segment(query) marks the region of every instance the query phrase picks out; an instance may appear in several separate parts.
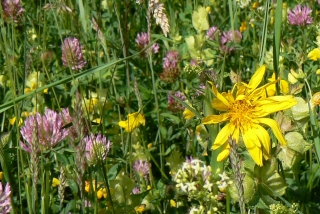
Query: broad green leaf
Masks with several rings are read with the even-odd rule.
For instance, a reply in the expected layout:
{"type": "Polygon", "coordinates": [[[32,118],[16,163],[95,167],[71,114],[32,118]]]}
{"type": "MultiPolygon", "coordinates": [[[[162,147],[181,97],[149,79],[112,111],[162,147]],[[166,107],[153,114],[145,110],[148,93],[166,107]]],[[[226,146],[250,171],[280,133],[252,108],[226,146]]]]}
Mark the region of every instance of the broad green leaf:
{"type": "Polygon", "coordinates": [[[273,196],[280,196],[284,194],[287,186],[284,180],[278,173],[278,164],[275,158],[271,158],[263,167],[256,166],[255,169],[256,178],[259,182],[259,187],[264,189],[259,191],[264,193],[265,191],[268,195],[273,196]]]}
{"type": "Polygon", "coordinates": [[[291,108],[292,112],[292,115],[295,120],[300,120],[309,117],[309,107],[307,102],[305,102],[305,100],[299,97],[295,97],[297,104],[291,108]]]}
{"type": "Polygon", "coordinates": [[[120,171],[122,167],[121,168],[121,163],[116,163],[118,164],[113,165],[109,170],[107,174],[108,180],[112,180],[116,178],[116,177],[120,171]]]}

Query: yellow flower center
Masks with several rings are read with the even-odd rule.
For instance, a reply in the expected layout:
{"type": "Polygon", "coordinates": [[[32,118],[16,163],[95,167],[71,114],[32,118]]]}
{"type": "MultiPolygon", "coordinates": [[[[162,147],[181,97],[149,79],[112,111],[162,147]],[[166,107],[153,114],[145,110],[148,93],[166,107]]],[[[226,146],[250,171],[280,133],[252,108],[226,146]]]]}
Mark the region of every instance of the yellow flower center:
{"type": "Polygon", "coordinates": [[[250,105],[249,103],[244,100],[237,100],[231,105],[229,113],[230,123],[231,123],[236,127],[238,127],[243,128],[252,123],[252,114],[254,106],[250,105]]]}

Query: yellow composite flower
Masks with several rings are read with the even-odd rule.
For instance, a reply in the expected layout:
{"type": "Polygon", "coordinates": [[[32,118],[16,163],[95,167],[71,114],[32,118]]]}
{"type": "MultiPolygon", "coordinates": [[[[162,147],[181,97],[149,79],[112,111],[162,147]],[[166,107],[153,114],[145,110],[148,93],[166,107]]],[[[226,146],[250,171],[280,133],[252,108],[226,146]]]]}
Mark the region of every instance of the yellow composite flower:
{"type": "MultiPolygon", "coordinates": [[[[280,92],[285,95],[289,94],[289,83],[285,80],[280,80],[280,92]]],[[[276,84],[273,84],[271,85],[266,88],[268,96],[274,96],[276,92],[276,84]]],[[[275,77],[275,73],[273,73],[272,77],[268,79],[270,82],[274,82],[276,80],[275,77]]]]}
{"type": "Polygon", "coordinates": [[[307,54],[309,55],[307,55],[309,59],[316,61],[319,59],[320,59],[320,49],[318,48],[316,48],[314,49],[307,54]]]}
{"type": "Polygon", "coordinates": [[[215,150],[221,147],[223,147],[217,158],[218,161],[222,161],[228,157],[230,152],[230,146],[227,140],[230,135],[238,143],[241,135],[244,143],[249,153],[257,165],[262,166],[264,157],[267,161],[270,157],[271,146],[270,141],[270,137],[267,131],[262,125],[269,126],[282,146],[287,144],[276,121],[267,117],[269,114],[290,108],[296,104],[296,101],[292,95],[280,96],[273,96],[267,97],[265,92],[267,87],[275,83],[275,81],[259,87],[258,87],[262,80],[266,70],[266,66],[263,65],[255,72],[248,84],[242,83],[235,85],[231,91],[219,93],[217,89],[213,83],[211,83],[213,92],[216,97],[212,101],[212,106],[217,110],[224,112],[218,115],[211,115],[202,119],[202,124],[217,124],[222,122],[229,121],[219,132],[213,144],[212,149],[215,150]]]}
{"type": "Polygon", "coordinates": [[[141,125],[145,126],[145,119],[143,115],[139,111],[131,114],[128,114],[128,117],[126,121],[119,121],[119,126],[123,128],[125,128],[126,132],[132,132],[133,130],[141,125]]]}

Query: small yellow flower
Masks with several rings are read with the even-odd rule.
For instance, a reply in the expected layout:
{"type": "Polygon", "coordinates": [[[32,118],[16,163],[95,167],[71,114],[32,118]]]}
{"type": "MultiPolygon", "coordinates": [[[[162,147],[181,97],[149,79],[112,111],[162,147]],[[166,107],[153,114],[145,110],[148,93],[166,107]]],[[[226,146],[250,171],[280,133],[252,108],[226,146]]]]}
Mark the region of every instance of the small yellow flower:
{"type": "Polygon", "coordinates": [[[149,143],[147,146],[148,149],[151,149],[153,147],[153,143],[149,143]]]}
{"type": "Polygon", "coordinates": [[[97,118],[92,121],[93,122],[100,124],[101,122],[101,118],[97,118]]]}
{"type": "Polygon", "coordinates": [[[2,181],[4,176],[4,174],[1,170],[0,175],[0,181],[2,181]]]}
{"type": "Polygon", "coordinates": [[[152,187],[149,185],[147,186],[147,190],[151,190],[152,187]]]}
{"type": "Polygon", "coordinates": [[[258,8],[259,6],[259,1],[258,3],[257,1],[253,3],[251,9],[254,10],[258,8]]]}
{"type": "MultiPolygon", "coordinates": [[[[9,123],[12,125],[14,125],[16,120],[16,117],[12,117],[14,118],[9,119],[9,123]]],[[[18,126],[22,125],[23,121],[24,120],[20,117],[19,121],[18,126]]]]}
{"type": "Polygon", "coordinates": [[[60,185],[60,181],[56,178],[53,178],[52,185],[52,187],[56,187],[60,185]]]}
{"type": "Polygon", "coordinates": [[[128,119],[125,121],[119,121],[119,126],[123,128],[125,128],[126,132],[132,132],[133,130],[141,125],[145,126],[145,119],[143,115],[139,112],[134,112],[136,113],[128,114],[128,119]]]}
{"type": "Polygon", "coordinates": [[[206,10],[208,13],[209,14],[211,14],[212,11],[210,6],[208,6],[207,5],[206,10]]]}
{"type": "Polygon", "coordinates": [[[24,111],[21,113],[22,118],[23,117],[29,117],[30,116],[34,114],[32,112],[24,111]]]}
{"type": "Polygon", "coordinates": [[[317,69],[316,74],[320,75],[320,69],[317,69]]]}
{"type": "Polygon", "coordinates": [[[176,207],[176,201],[172,199],[170,201],[170,206],[172,207],[176,207]]]}
{"type": "Polygon", "coordinates": [[[298,103],[297,102],[292,95],[280,96],[273,96],[267,97],[265,91],[268,86],[274,84],[274,82],[258,87],[260,84],[265,74],[266,67],[264,64],[255,72],[248,84],[242,83],[236,84],[231,91],[219,93],[214,83],[211,83],[213,92],[215,97],[212,101],[212,106],[217,110],[223,112],[217,115],[210,115],[202,119],[202,124],[216,124],[229,121],[219,132],[213,144],[212,149],[215,150],[221,147],[223,148],[217,158],[217,161],[223,161],[230,155],[230,146],[228,142],[228,137],[231,136],[238,143],[240,139],[242,139],[249,153],[257,165],[263,166],[263,159],[267,160],[270,158],[271,148],[270,137],[268,131],[262,126],[269,126],[280,143],[282,145],[288,145],[276,121],[267,117],[270,114],[290,108],[298,103]]]}
{"type": "Polygon", "coordinates": [[[135,208],[136,213],[141,213],[145,211],[146,209],[146,205],[142,204],[136,207],[135,208]]]}
{"type": "Polygon", "coordinates": [[[309,55],[307,55],[309,59],[316,61],[319,59],[320,59],[320,49],[318,48],[316,48],[314,49],[307,54],[309,55]]]}
{"type": "Polygon", "coordinates": [[[97,192],[97,198],[100,199],[103,197],[103,190],[100,188],[97,192]]]}
{"type": "MultiPolygon", "coordinates": [[[[91,185],[89,181],[85,181],[85,191],[88,192],[90,191],[90,185],[91,185]]],[[[92,184],[93,188],[95,188],[95,181],[93,181],[92,184]]]]}
{"type": "Polygon", "coordinates": [[[246,21],[243,21],[241,24],[240,29],[239,27],[240,32],[244,32],[247,28],[247,26],[248,26],[246,21]]]}
{"type": "MultiPolygon", "coordinates": [[[[289,84],[288,82],[284,80],[280,80],[280,92],[285,95],[289,94],[289,84]]],[[[266,88],[268,96],[274,96],[276,92],[276,83],[271,85],[266,88]]],[[[270,82],[274,82],[275,80],[275,73],[273,73],[272,77],[268,79],[270,82]]]]}
{"type": "Polygon", "coordinates": [[[320,92],[318,92],[314,94],[311,99],[311,107],[313,108],[318,105],[320,105],[320,92]]]}
{"type": "Polygon", "coordinates": [[[195,116],[194,113],[187,108],[186,108],[183,113],[184,118],[188,120],[189,120],[195,116]]]}

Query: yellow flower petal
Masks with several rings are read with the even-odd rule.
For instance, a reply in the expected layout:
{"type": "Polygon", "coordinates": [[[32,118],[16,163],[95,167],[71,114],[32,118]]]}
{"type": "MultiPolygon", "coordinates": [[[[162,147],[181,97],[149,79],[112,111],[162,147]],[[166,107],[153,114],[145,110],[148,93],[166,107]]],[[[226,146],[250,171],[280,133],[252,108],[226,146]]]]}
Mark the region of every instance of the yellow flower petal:
{"type": "Polygon", "coordinates": [[[271,146],[269,133],[261,126],[260,125],[256,125],[256,129],[257,137],[258,137],[260,142],[261,142],[263,154],[265,154],[265,158],[266,160],[270,158],[271,146]]]}
{"type": "Polygon", "coordinates": [[[280,80],[280,89],[281,93],[285,95],[289,94],[289,83],[288,82],[284,80],[280,80]]]}
{"type": "Polygon", "coordinates": [[[227,111],[229,109],[228,106],[227,106],[220,100],[216,98],[215,97],[212,101],[212,107],[217,110],[222,111],[227,111]]]}
{"type": "Polygon", "coordinates": [[[220,100],[225,106],[229,107],[230,105],[228,101],[229,100],[226,100],[224,96],[220,94],[215,86],[216,85],[212,82],[208,82],[211,84],[213,93],[215,94],[216,98],[220,100]]]}
{"type": "Polygon", "coordinates": [[[262,67],[261,65],[253,75],[248,84],[249,88],[250,88],[249,91],[252,91],[258,87],[262,80],[264,76],[266,69],[266,65],[262,65],[262,67]]]}
{"type": "Polygon", "coordinates": [[[316,48],[314,49],[307,54],[309,55],[307,55],[309,59],[316,61],[319,59],[320,59],[320,49],[318,48],[316,48]]]}
{"type": "Polygon", "coordinates": [[[257,102],[257,104],[259,104],[261,108],[261,110],[259,113],[261,118],[262,117],[267,116],[267,115],[290,108],[297,104],[297,103],[293,96],[292,95],[289,95],[285,96],[277,96],[269,97],[257,102]]]}
{"type": "Polygon", "coordinates": [[[258,139],[257,138],[255,134],[254,136],[253,133],[249,131],[242,134],[243,140],[246,147],[252,158],[255,162],[257,165],[261,166],[263,165],[262,152],[261,148],[257,147],[255,143],[257,143],[254,141],[258,139]]]}
{"type": "Polygon", "coordinates": [[[227,143],[225,143],[222,149],[222,150],[217,157],[217,161],[220,162],[224,160],[229,156],[230,152],[230,145],[227,143]]]}
{"type": "Polygon", "coordinates": [[[285,140],[283,135],[280,130],[279,126],[275,120],[268,118],[260,118],[258,119],[259,123],[260,123],[264,124],[270,127],[278,140],[280,143],[280,144],[284,146],[287,145],[287,144],[286,140],[285,140]]]}
{"type": "Polygon", "coordinates": [[[206,117],[202,119],[202,124],[214,124],[226,121],[228,118],[228,114],[221,114],[219,115],[211,115],[206,117]]]}
{"type": "Polygon", "coordinates": [[[184,118],[188,120],[189,120],[195,116],[194,113],[187,108],[186,108],[183,113],[184,118]]]}
{"type": "Polygon", "coordinates": [[[228,139],[229,135],[230,137],[231,135],[234,139],[235,137],[232,136],[235,130],[236,128],[230,123],[229,123],[221,129],[216,138],[213,144],[212,149],[213,150],[215,150],[222,146],[224,144],[225,144],[228,139]]]}

